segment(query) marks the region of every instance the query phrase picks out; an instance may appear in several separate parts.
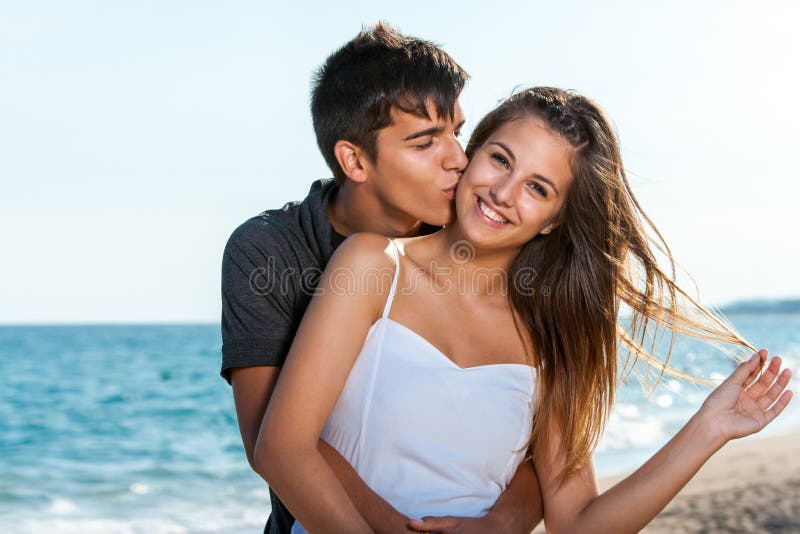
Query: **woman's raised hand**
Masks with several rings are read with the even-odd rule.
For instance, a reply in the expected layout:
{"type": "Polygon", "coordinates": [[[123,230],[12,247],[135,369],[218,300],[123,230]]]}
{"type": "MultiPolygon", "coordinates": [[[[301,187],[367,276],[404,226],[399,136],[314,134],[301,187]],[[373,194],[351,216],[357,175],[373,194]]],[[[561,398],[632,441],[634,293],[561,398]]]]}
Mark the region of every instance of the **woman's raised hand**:
{"type": "Polygon", "coordinates": [[[708,397],[697,414],[710,425],[710,429],[725,441],[746,436],[760,431],[783,411],[792,398],[792,391],[785,389],[791,377],[791,372],[788,368],[781,371],[781,358],[776,356],[769,363],[759,379],[758,374],[767,358],[767,349],[762,349],[743,363],[721,384],[708,397]]]}

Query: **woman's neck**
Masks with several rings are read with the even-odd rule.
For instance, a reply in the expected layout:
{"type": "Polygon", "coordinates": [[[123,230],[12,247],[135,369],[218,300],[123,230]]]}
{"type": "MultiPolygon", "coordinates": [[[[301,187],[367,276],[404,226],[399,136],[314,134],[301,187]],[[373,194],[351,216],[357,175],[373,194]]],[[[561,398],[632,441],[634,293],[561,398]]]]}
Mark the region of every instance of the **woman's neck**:
{"type": "Polygon", "coordinates": [[[457,221],[430,237],[432,246],[431,253],[431,259],[444,275],[452,275],[453,282],[477,295],[506,295],[508,288],[508,272],[520,249],[497,249],[493,250],[479,249],[462,234],[457,221]]]}

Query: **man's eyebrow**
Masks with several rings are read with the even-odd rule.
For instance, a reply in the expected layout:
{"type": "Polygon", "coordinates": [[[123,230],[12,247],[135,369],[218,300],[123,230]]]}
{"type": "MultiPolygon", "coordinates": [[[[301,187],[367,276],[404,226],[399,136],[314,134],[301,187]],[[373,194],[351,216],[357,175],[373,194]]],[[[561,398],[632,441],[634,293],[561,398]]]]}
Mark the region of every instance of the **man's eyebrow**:
{"type": "MultiPolygon", "coordinates": [[[[440,126],[436,127],[432,127],[409,135],[404,138],[404,141],[412,140],[421,137],[438,134],[443,132],[444,128],[440,126]]],[[[462,129],[466,121],[464,118],[462,121],[455,126],[454,130],[457,132],[462,129]]]]}
{"type": "MultiPolygon", "coordinates": [[[[546,183],[553,189],[557,196],[559,195],[558,189],[553,181],[543,175],[537,174],[532,175],[537,179],[546,183]]],[[[512,160],[515,160],[515,156],[512,150],[508,146],[501,142],[497,141],[492,141],[488,144],[494,144],[500,146],[503,150],[507,152],[509,156],[512,160]]]]}
{"type": "Polygon", "coordinates": [[[440,127],[433,127],[417,132],[411,134],[405,137],[403,140],[406,141],[426,136],[440,133],[444,131],[444,128],[439,126],[440,127]]]}

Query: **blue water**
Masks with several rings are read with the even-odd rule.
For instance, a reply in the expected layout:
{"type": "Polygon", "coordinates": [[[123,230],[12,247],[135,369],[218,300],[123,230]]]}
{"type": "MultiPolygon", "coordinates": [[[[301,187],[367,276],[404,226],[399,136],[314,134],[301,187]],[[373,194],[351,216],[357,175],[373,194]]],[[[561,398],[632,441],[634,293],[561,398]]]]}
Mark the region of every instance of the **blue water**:
{"type": "MultiPolygon", "coordinates": [[[[116,533],[203,532],[259,532],[266,518],[268,497],[265,485],[248,467],[237,429],[230,387],[218,376],[220,339],[217,325],[156,325],[148,326],[98,326],[0,327],[0,498],[0,532],[112,532],[116,533]]],[[[691,415],[709,390],[666,378],[647,404],[636,381],[623,389],[596,459],[601,474],[632,468],[653,451],[691,415]]],[[[800,315],[732,316],[734,324],[758,346],[765,345],[785,356],[796,374],[800,371],[800,315]]],[[[673,363],[698,375],[727,374],[734,365],[699,344],[682,344],[673,363]]],[[[800,426],[799,401],[770,430],[774,433],[800,426]]]]}
{"type": "Polygon", "coordinates": [[[0,373],[4,382],[0,399],[0,532],[254,532],[266,517],[267,491],[259,478],[248,467],[239,438],[229,386],[219,376],[219,330],[216,325],[189,326],[126,326],[18,327],[0,328],[0,373]]]}

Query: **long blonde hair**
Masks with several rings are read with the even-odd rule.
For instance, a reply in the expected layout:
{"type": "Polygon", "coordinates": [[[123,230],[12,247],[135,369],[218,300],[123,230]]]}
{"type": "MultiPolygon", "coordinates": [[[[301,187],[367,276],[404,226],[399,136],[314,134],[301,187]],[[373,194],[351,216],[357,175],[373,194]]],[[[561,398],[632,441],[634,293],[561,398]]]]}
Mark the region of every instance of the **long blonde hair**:
{"type": "Polygon", "coordinates": [[[472,134],[465,153],[471,157],[503,123],[531,116],[541,119],[574,147],[573,181],[558,218],[559,226],[547,235],[538,235],[523,246],[509,272],[511,306],[529,337],[538,364],[538,402],[530,442],[542,444],[552,423],[559,426],[567,462],[562,476],[573,472],[586,462],[596,446],[613,405],[618,379],[618,347],[625,353],[623,369],[629,371],[637,361],[646,362],[661,375],[668,374],[687,379],[693,378],[668,365],[675,335],[682,334],[728,346],[733,345],[754,349],[721,317],[701,305],[676,283],[676,261],[660,233],[636,200],[626,176],[615,133],[601,109],[589,99],[573,92],[547,87],[535,87],[517,92],[482,119],[472,134]],[[663,358],[655,354],[655,340],[667,332],[671,339],[663,358]],[[520,290],[519,283],[533,268],[537,290],[520,290]],[[620,307],[627,307],[628,325],[621,326],[620,307]],[[656,252],[666,257],[668,269],[661,269],[656,252]]]}

